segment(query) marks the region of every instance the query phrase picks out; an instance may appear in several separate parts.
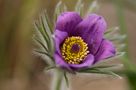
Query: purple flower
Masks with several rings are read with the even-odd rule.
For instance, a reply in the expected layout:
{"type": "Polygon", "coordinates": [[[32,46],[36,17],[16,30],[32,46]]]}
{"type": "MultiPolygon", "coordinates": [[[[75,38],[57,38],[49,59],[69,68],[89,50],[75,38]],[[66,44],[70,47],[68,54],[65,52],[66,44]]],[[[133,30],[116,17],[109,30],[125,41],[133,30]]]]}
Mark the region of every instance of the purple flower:
{"type": "Polygon", "coordinates": [[[70,70],[77,70],[82,68],[86,68],[91,66],[100,61],[113,56],[115,55],[115,50],[114,45],[110,41],[105,39],[104,37],[104,33],[106,29],[107,26],[105,21],[103,17],[95,14],[91,14],[87,17],[84,19],[83,19],[75,12],[63,12],[58,18],[56,23],[55,34],[54,32],[55,38],[55,43],[56,47],[55,53],[54,55],[56,64],[62,68],[64,68],[70,70]]]}

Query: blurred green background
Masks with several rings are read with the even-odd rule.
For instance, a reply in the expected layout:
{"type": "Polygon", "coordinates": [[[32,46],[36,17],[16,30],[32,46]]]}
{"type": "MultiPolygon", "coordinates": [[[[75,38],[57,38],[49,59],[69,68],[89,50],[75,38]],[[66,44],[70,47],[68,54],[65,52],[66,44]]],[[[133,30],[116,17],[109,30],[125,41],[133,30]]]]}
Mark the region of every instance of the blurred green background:
{"type": "MultiPolygon", "coordinates": [[[[32,49],[32,44],[31,40],[32,36],[33,24],[34,20],[36,20],[41,12],[46,9],[49,14],[50,19],[53,20],[53,14],[56,3],[60,0],[0,0],[0,90],[49,90],[50,85],[49,83],[51,78],[49,74],[44,74],[43,70],[46,64],[42,61],[40,57],[38,58],[34,58],[31,53],[32,49]]],[[[128,38],[124,41],[127,45],[125,49],[127,53],[126,54],[122,59],[120,59],[121,63],[124,63],[126,70],[126,76],[124,76],[124,79],[120,79],[108,77],[102,77],[94,75],[91,75],[89,78],[81,76],[72,76],[72,84],[73,90],[130,90],[136,90],[136,70],[135,66],[136,60],[135,61],[136,55],[135,56],[136,51],[136,47],[135,49],[136,43],[136,8],[136,0],[97,0],[100,7],[98,11],[96,13],[100,14],[100,15],[104,16],[108,24],[108,28],[115,26],[119,26],[121,30],[120,32],[123,34],[127,34],[128,38]]],[[[68,7],[70,11],[73,10],[77,0],[62,0],[68,7]]],[[[82,0],[85,4],[85,8],[90,5],[90,3],[94,0],[82,0]]]]}

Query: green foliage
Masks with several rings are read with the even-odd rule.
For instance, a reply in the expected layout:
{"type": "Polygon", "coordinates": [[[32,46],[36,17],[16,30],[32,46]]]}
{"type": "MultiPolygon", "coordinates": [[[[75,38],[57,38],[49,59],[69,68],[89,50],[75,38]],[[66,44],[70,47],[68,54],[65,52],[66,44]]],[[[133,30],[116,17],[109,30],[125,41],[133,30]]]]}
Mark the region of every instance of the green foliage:
{"type": "Polygon", "coordinates": [[[95,67],[84,69],[78,71],[81,73],[90,73],[101,74],[110,75],[120,78],[122,77],[120,76],[114,72],[110,70],[108,70],[106,69],[114,66],[101,66],[99,67],[95,67]]]}
{"type": "MultiPolygon", "coordinates": [[[[125,68],[126,72],[125,70],[125,75],[127,76],[128,82],[130,86],[130,90],[136,90],[136,72],[135,68],[136,68],[134,63],[133,63],[129,60],[131,60],[129,53],[130,55],[128,48],[128,38],[126,37],[124,41],[126,45],[125,49],[126,53],[122,59],[123,59],[123,61],[125,68]]],[[[127,32],[127,26],[126,28],[127,25],[126,24],[124,12],[125,5],[126,3],[129,7],[129,8],[133,9],[132,8],[134,9],[136,5],[136,1],[134,0],[123,0],[125,1],[119,0],[115,0],[115,6],[117,11],[118,21],[120,26],[121,32],[121,33],[125,34],[129,34],[127,32]]]]}
{"type": "Polygon", "coordinates": [[[136,90],[136,71],[130,71],[126,73],[127,77],[128,77],[128,81],[130,86],[130,90],[136,90]]]}
{"type": "Polygon", "coordinates": [[[55,24],[58,16],[63,12],[67,11],[67,6],[63,3],[61,2],[63,1],[59,1],[56,6],[55,8],[54,15],[54,24],[55,24]]]}
{"type": "Polygon", "coordinates": [[[53,56],[54,52],[54,42],[53,38],[52,34],[53,36],[53,31],[50,25],[51,25],[48,17],[46,12],[44,12],[39,18],[39,20],[34,23],[35,31],[35,36],[34,34],[33,39],[38,46],[38,48],[35,48],[34,51],[36,53],[42,54],[50,58],[50,60],[44,60],[48,62],[45,63],[48,63],[50,66],[50,64],[54,64],[55,63],[54,60],[53,56]]]}
{"type": "Polygon", "coordinates": [[[75,12],[79,13],[79,15],[82,15],[83,14],[83,10],[84,2],[83,4],[82,0],[78,0],[75,6],[75,12]]]}

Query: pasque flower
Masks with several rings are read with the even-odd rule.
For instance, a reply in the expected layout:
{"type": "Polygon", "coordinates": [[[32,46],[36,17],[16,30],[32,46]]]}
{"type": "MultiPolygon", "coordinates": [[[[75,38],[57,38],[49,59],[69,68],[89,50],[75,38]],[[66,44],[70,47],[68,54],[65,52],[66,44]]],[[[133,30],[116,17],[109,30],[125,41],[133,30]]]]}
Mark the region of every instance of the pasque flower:
{"type": "Polygon", "coordinates": [[[109,58],[115,55],[116,51],[115,52],[115,48],[111,41],[108,40],[104,38],[104,33],[107,27],[106,22],[103,17],[96,14],[91,14],[86,17],[87,18],[82,19],[77,12],[64,12],[59,16],[57,20],[54,34],[55,38],[55,53],[54,55],[56,64],[62,68],[64,68],[70,70],[78,70],[84,68],[90,67],[96,63],[107,58],[109,58]]]}

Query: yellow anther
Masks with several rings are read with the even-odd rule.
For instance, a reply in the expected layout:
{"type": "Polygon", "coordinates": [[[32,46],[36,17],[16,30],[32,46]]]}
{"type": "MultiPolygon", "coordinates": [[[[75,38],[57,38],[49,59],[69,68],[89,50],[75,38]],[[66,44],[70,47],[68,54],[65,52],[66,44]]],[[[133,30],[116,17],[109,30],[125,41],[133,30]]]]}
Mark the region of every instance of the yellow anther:
{"type": "Polygon", "coordinates": [[[81,37],[77,36],[74,36],[70,37],[66,38],[66,39],[62,45],[61,50],[62,55],[65,61],[70,64],[80,64],[84,59],[87,55],[89,53],[87,44],[85,43],[81,37]]]}

